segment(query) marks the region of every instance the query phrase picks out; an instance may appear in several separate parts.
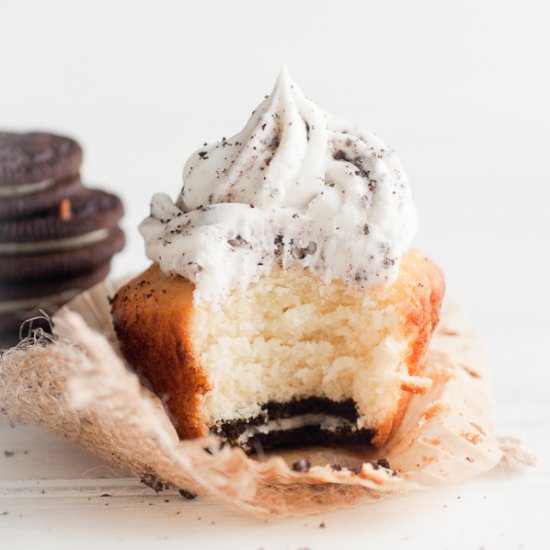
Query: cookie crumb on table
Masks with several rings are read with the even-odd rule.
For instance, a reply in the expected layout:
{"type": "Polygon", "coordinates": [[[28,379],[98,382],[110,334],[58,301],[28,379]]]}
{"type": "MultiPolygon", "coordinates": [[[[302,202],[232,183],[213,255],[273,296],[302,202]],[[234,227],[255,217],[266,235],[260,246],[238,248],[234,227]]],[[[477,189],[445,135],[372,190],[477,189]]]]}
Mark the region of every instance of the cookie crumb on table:
{"type": "Polygon", "coordinates": [[[305,458],[302,458],[292,464],[292,470],[296,472],[307,472],[311,468],[311,464],[309,460],[305,458]]]}
{"type": "Polygon", "coordinates": [[[196,494],[191,492],[184,489],[179,489],[179,493],[184,499],[191,500],[195,499],[197,496],[196,494]]]}

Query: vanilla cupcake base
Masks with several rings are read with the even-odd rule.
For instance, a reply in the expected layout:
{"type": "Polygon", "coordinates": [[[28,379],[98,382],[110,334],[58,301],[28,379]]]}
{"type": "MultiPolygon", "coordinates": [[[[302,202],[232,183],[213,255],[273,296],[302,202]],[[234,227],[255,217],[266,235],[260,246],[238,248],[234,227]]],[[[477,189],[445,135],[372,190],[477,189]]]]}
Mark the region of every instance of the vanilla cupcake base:
{"type": "Polygon", "coordinates": [[[249,451],[297,445],[337,442],[383,444],[397,426],[411,394],[428,390],[432,381],[422,375],[427,345],[438,321],[444,286],[442,273],[434,263],[418,252],[409,251],[402,259],[397,279],[391,284],[361,289],[336,281],[326,283],[309,271],[299,268],[285,270],[278,268],[246,289],[232,292],[220,305],[193,301],[194,285],[182,277],[163,275],[156,264],[121,288],[113,300],[113,320],[123,354],[132,366],[150,382],[155,392],[164,399],[181,439],[205,436],[210,432],[249,451]]]}

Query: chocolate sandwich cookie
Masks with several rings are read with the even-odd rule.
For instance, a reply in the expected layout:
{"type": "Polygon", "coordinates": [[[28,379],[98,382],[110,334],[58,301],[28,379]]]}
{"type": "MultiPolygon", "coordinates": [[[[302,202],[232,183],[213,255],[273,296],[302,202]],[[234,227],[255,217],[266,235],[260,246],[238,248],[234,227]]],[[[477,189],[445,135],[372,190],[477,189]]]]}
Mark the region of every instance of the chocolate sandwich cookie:
{"type": "Polygon", "coordinates": [[[370,429],[356,429],[358,414],[354,400],[335,401],[322,397],[308,397],[292,400],[285,403],[269,402],[262,406],[260,414],[254,417],[222,422],[209,430],[234,446],[240,446],[246,453],[253,454],[260,449],[264,451],[302,446],[353,444],[369,444],[375,435],[375,431],[370,429]],[[245,441],[239,441],[243,435],[247,435],[245,441]],[[328,417],[331,421],[327,422],[328,417]]]}
{"type": "MultiPolygon", "coordinates": [[[[115,196],[100,190],[87,189],[81,184],[80,173],[83,153],[79,144],[71,138],[44,132],[0,132],[0,346],[13,345],[16,341],[22,322],[38,317],[43,310],[50,315],[79,292],[99,282],[107,276],[112,256],[124,246],[124,235],[117,225],[123,213],[121,201],[115,196]]],[[[35,319],[22,325],[24,333],[37,326],[48,326],[47,322],[35,319]]]]}
{"type": "Polygon", "coordinates": [[[0,283],[0,348],[15,344],[20,335],[24,337],[29,334],[31,330],[40,327],[46,330],[50,328],[49,322],[43,317],[43,313],[51,316],[61,306],[81,291],[94,285],[104,279],[109,272],[110,262],[108,261],[89,271],[75,276],[48,280],[0,283]]]}
{"type": "Polygon", "coordinates": [[[123,213],[123,207],[118,197],[100,190],[83,189],[77,195],[63,200],[57,207],[51,208],[33,218],[0,222],[0,285],[11,285],[14,281],[63,278],[92,270],[106,262],[124,246],[124,235],[117,225],[123,213]]]}
{"type": "Polygon", "coordinates": [[[0,220],[12,219],[33,214],[47,209],[59,203],[62,198],[70,196],[81,188],[79,173],[82,160],[82,149],[74,139],[58,135],[40,132],[17,133],[13,132],[0,132],[0,220]]]}

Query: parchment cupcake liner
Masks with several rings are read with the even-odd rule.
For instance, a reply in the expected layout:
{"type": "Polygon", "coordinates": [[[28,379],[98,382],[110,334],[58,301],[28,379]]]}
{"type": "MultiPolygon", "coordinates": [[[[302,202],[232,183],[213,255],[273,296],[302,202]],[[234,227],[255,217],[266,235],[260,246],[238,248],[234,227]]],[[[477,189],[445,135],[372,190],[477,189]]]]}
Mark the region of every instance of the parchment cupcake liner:
{"type": "Polygon", "coordinates": [[[492,404],[486,372],[480,359],[478,341],[456,309],[446,309],[428,352],[426,374],[435,383],[426,394],[412,397],[400,427],[385,447],[375,451],[369,447],[341,448],[306,448],[248,458],[240,449],[223,446],[217,437],[180,441],[159,398],[144,386],[119,354],[110,316],[108,298],[115,293],[117,285],[107,281],[81,294],[53,317],[55,337],[37,335],[0,356],[0,410],[11,419],[41,426],[87,448],[99,456],[133,473],[157,488],[169,483],[192,493],[213,495],[232,507],[254,514],[300,515],[316,513],[370,499],[464,480],[494,468],[503,456],[490,419],[492,404]],[[391,469],[378,464],[380,458],[388,459],[391,469]]]}

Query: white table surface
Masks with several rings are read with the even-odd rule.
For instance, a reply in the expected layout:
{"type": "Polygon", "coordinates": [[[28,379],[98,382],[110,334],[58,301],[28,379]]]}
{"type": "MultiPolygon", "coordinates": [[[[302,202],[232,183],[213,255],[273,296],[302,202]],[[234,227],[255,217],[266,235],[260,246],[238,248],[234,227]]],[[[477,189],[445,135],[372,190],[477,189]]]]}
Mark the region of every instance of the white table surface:
{"type": "MultiPolygon", "coordinates": [[[[350,548],[438,548],[443,549],[544,548],[547,541],[541,537],[547,520],[550,478],[547,460],[531,471],[513,475],[494,472],[467,483],[420,494],[411,494],[353,508],[306,518],[260,521],[224,508],[209,498],[186,501],[173,491],[156,494],[133,478],[127,477],[85,451],[34,428],[18,426],[11,429],[3,419],[0,425],[0,440],[4,449],[16,453],[11,457],[0,456],[0,540],[3,548],[75,548],[95,548],[104,544],[109,548],[149,548],[152,542],[164,548],[196,548],[263,549],[289,548],[332,549],[344,545],[350,548]]],[[[549,416],[533,423],[534,431],[550,421],[549,416]]],[[[548,445],[540,450],[548,455],[548,445]]]]}
{"type": "Polygon", "coordinates": [[[96,1],[89,3],[0,0],[0,125],[15,128],[52,128],[78,136],[86,149],[83,178],[120,193],[126,205],[127,248],[113,263],[116,275],[146,266],[136,225],[146,213],[150,193],[161,190],[177,194],[183,162],[197,146],[240,129],[253,107],[270,88],[283,61],[305,92],[328,110],[375,131],[397,148],[409,173],[422,224],[415,245],[433,257],[445,270],[449,294],[463,307],[484,339],[488,361],[495,375],[496,419],[499,434],[521,436],[540,461],[535,468],[513,475],[497,471],[467,483],[308,518],[259,522],[227,510],[208,498],[185,502],[176,494],[157,494],[81,449],[30,426],[11,427],[0,416],[0,548],[146,548],[155,547],[247,549],[350,548],[463,549],[548,548],[548,511],[550,507],[550,368],[548,357],[550,300],[549,277],[550,192],[548,150],[550,132],[547,3],[527,0],[522,3],[472,0],[456,3],[421,0],[414,2],[329,1],[260,3],[246,0],[141,3],[96,1]]]}

